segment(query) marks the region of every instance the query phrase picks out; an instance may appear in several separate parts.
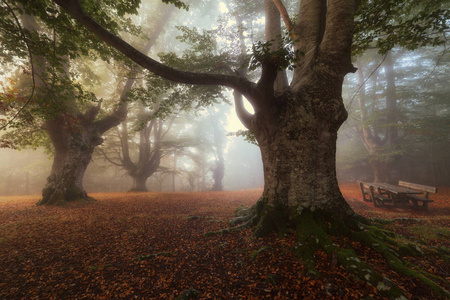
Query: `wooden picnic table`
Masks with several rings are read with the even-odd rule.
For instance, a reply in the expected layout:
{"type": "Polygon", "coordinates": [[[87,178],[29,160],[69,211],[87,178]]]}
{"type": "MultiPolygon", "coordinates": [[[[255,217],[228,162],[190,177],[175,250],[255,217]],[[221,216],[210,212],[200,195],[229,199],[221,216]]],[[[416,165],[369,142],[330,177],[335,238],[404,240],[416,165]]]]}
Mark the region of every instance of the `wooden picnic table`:
{"type": "Polygon", "coordinates": [[[427,211],[428,204],[433,202],[433,200],[428,198],[428,193],[437,193],[437,188],[403,181],[399,181],[399,186],[385,183],[375,182],[367,182],[357,181],[360,187],[364,201],[373,202],[374,206],[383,205],[389,203],[395,206],[400,206],[404,207],[408,205],[411,200],[414,208],[422,208],[427,211]],[[418,205],[422,202],[422,206],[418,205]]]}
{"type": "Polygon", "coordinates": [[[390,184],[374,182],[369,184],[373,186],[379,191],[379,193],[388,197],[391,198],[394,205],[399,205],[404,206],[408,204],[409,203],[409,199],[406,195],[418,194],[422,194],[423,192],[404,187],[402,187],[390,184]]]}

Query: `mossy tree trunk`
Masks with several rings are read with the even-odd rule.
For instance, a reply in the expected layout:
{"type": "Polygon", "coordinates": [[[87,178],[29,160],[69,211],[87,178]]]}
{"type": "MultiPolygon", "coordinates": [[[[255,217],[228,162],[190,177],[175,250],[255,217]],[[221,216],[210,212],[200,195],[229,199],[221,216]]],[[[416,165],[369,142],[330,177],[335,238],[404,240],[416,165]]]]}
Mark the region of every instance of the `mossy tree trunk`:
{"type": "Polygon", "coordinates": [[[83,185],[83,179],[85,171],[91,159],[95,146],[101,143],[101,140],[95,141],[99,137],[95,137],[93,141],[89,134],[81,132],[67,132],[59,126],[58,121],[47,121],[48,132],[52,140],[55,150],[54,158],[51,173],[47,179],[47,183],[42,193],[43,198],[39,202],[40,205],[49,204],[61,204],[68,201],[74,201],[83,199],[87,201],[88,197],[83,185]]]}
{"type": "Polygon", "coordinates": [[[108,116],[100,120],[94,121],[100,109],[100,105],[91,108],[84,114],[62,114],[55,119],[46,121],[46,130],[50,137],[55,151],[51,173],[47,179],[47,183],[42,193],[42,199],[36,204],[41,205],[61,204],[72,201],[90,199],[87,194],[83,186],[83,180],[86,169],[91,160],[94,149],[103,142],[102,134],[111,128],[118,125],[126,117],[126,103],[121,103],[115,111],[108,116]]]}
{"type": "Polygon", "coordinates": [[[263,162],[265,183],[263,198],[264,203],[258,223],[256,235],[261,235],[275,229],[282,231],[290,227],[296,227],[296,223],[301,216],[303,211],[319,212],[334,218],[348,217],[351,210],[340,192],[336,178],[335,167],[336,142],[338,129],[347,116],[341,97],[341,83],[327,73],[317,70],[315,74],[311,76],[311,82],[305,82],[305,86],[294,93],[290,92],[270,100],[279,103],[277,110],[262,110],[253,116],[249,126],[260,146],[263,162]],[[312,87],[318,76],[324,80],[329,80],[328,84],[321,88],[312,87]]]}

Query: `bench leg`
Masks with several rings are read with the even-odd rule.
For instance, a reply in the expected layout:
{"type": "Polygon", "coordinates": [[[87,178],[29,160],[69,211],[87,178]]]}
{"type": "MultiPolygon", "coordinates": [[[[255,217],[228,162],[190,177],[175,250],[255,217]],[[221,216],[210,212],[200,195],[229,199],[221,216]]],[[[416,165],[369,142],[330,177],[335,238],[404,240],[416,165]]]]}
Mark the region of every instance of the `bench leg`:
{"type": "Polygon", "coordinates": [[[373,202],[374,207],[378,207],[381,206],[380,202],[376,197],[375,199],[374,197],[373,202]]]}

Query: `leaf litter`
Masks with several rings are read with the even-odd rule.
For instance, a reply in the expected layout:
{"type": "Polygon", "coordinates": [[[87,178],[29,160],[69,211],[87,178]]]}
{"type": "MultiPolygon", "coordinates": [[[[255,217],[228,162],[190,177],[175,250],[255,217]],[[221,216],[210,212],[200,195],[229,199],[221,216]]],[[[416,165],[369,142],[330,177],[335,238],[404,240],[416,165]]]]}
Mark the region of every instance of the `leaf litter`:
{"type": "MultiPolygon", "coordinates": [[[[91,195],[99,201],[86,204],[72,204],[61,207],[35,207],[38,197],[0,197],[0,299],[7,299],[175,299],[184,292],[195,291],[199,299],[359,299],[367,296],[382,300],[376,289],[347,272],[321,250],[315,254],[320,277],[310,278],[301,262],[292,251],[295,241],[294,232],[281,239],[274,234],[262,239],[253,239],[251,230],[235,231],[212,235],[206,233],[228,228],[227,222],[239,206],[251,206],[261,195],[261,190],[227,192],[157,193],[120,193],[91,195]]],[[[441,188],[427,212],[375,207],[362,201],[355,183],[340,186],[343,194],[355,211],[367,217],[381,218],[394,220],[385,227],[419,246],[449,248],[448,230],[450,221],[450,189],[441,188]]],[[[412,298],[434,299],[435,294],[418,281],[398,274],[389,269],[380,254],[357,243],[336,239],[335,244],[350,244],[361,258],[379,272],[390,278],[412,298]]],[[[449,289],[449,268],[439,256],[428,254],[418,258],[405,257],[431,274],[448,281],[445,288],[449,289]]]]}

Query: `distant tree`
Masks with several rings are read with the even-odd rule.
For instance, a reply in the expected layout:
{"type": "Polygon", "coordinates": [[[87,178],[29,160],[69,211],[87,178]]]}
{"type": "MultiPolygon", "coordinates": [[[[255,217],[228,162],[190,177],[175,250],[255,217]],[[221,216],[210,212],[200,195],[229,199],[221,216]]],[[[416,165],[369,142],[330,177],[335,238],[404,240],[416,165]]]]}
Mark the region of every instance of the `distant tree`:
{"type": "MultiPolygon", "coordinates": [[[[355,164],[352,171],[361,173],[356,178],[368,178],[362,169],[358,169],[358,165],[373,168],[373,175],[370,180],[385,182],[392,182],[407,178],[411,181],[422,182],[432,182],[434,177],[431,165],[424,165],[425,161],[430,161],[429,155],[430,145],[434,144],[445,145],[440,143],[447,138],[446,125],[440,121],[448,108],[440,99],[439,95],[447,89],[441,82],[444,78],[445,63],[438,63],[442,58],[442,49],[438,48],[433,50],[425,48],[419,51],[409,52],[396,49],[391,51],[385,56],[376,55],[375,51],[370,51],[358,59],[357,83],[350,81],[358,87],[348,96],[350,108],[354,110],[354,119],[350,119],[342,131],[345,135],[359,135],[367,151],[363,151],[357,142],[347,140],[340,145],[346,149],[348,166],[355,164]],[[421,130],[425,124],[441,124],[440,128],[435,127],[431,130],[421,130]],[[433,97],[429,93],[436,90],[439,85],[440,92],[433,97]],[[412,59],[421,63],[412,65],[408,62],[412,59]]],[[[446,162],[445,156],[440,156],[442,165],[446,162]]],[[[435,150],[443,148],[434,146],[435,150]]],[[[341,171],[344,167],[341,160],[341,171]]]]}
{"type": "MultiPolygon", "coordinates": [[[[130,155],[129,134],[127,120],[123,120],[121,128],[117,130],[120,146],[119,154],[116,161],[105,150],[100,149],[104,157],[111,163],[117,166],[121,166],[126,170],[133,181],[133,185],[129,191],[147,191],[146,182],[149,177],[156,172],[159,166],[162,154],[161,147],[161,141],[163,137],[163,121],[155,117],[157,108],[151,113],[146,113],[143,105],[140,101],[137,123],[135,127],[139,127],[138,160],[133,162],[130,155]],[[153,143],[151,139],[153,133],[153,143]]],[[[172,14],[174,10],[174,6],[167,8],[167,9],[157,24],[152,37],[144,48],[144,53],[149,52],[172,14]]],[[[122,91],[121,98],[125,101],[130,101],[129,96],[131,90],[136,80],[136,75],[127,79],[122,91]]],[[[139,71],[137,65],[131,74],[135,74],[139,71]]]]}
{"type": "MultiPolygon", "coordinates": [[[[83,28],[76,28],[66,13],[50,3],[43,1],[2,1],[2,48],[1,55],[3,62],[22,68],[26,76],[21,82],[19,98],[9,106],[10,124],[17,128],[5,137],[15,140],[25,137],[24,144],[28,143],[25,136],[19,133],[24,128],[33,126],[38,130],[43,129],[47,133],[54,152],[54,159],[52,169],[39,204],[51,204],[89,198],[83,187],[83,177],[95,147],[102,142],[102,134],[119,123],[125,116],[127,106],[118,99],[118,105],[113,111],[100,117],[101,104],[92,93],[86,91],[77,81],[79,71],[76,66],[82,59],[95,56],[107,60],[115,59],[124,60],[119,54],[104,46],[95,36],[85,39],[80,36],[80,31],[87,33],[83,28]]],[[[88,7],[92,13],[107,20],[103,25],[115,32],[120,31],[127,21],[123,14],[136,12],[137,4],[129,5],[119,2],[116,8],[122,11],[112,18],[94,3],[88,7]]],[[[118,13],[115,9],[109,13],[118,13]]],[[[35,135],[39,142],[40,135],[35,135]]]]}
{"type": "Polygon", "coordinates": [[[384,74],[386,78],[386,85],[384,98],[384,102],[381,106],[377,99],[381,96],[377,92],[377,75],[372,75],[372,80],[373,84],[372,89],[372,106],[371,117],[368,116],[364,88],[365,77],[363,73],[363,68],[360,62],[357,63],[358,69],[358,84],[362,89],[359,94],[359,101],[358,99],[361,120],[360,135],[370,156],[369,160],[374,173],[374,181],[379,182],[391,182],[391,173],[393,168],[400,158],[400,152],[398,148],[399,141],[398,137],[399,115],[397,100],[394,69],[394,61],[390,52],[385,56],[384,69],[384,74]],[[374,121],[374,117],[378,126],[371,126],[370,120],[374,121]],[[384,120],[380,126],[380,118],[384,120]]]}
{"type": "Polygon", "coordinates": [[[221,128],[219,122],[218,117],[213,114],[212,118],[214,138],[215,158],[215,166],[216,167],[212,168],[214,183],[212,189],[214,191],[222,191],[223,187],[223,182],[225,167],[223,150],[224,152],[224,140],[225,136],[223,132],[223,128],[221,128]]]}

